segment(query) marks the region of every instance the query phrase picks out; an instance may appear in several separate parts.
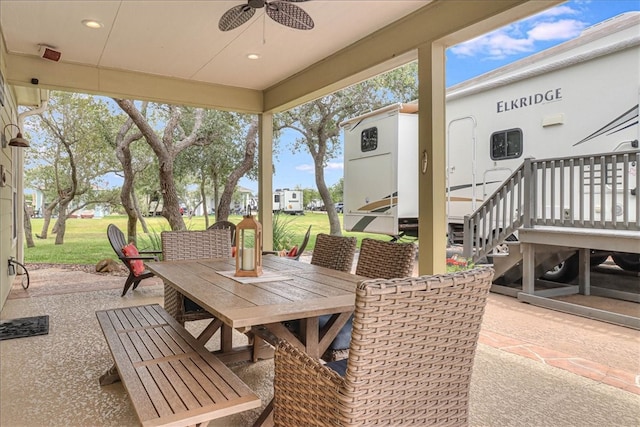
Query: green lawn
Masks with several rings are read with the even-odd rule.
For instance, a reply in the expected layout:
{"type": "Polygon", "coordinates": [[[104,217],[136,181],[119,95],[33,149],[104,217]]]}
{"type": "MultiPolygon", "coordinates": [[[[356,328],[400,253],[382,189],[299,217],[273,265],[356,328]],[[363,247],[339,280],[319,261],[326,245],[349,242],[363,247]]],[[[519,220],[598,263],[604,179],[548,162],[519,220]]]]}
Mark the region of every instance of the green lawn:
{"type": "MultiPolygon", "coordinates": [[[[107,224],[114,223],[125,232],[127,221],[126,216],[109,216],[101,219],[68,219],[66,223],[66,231],[63,245],[55,245],[55,235],[50,234],[48,239],[44,240],[36,238],[35,234],[41,234],[43,219],[32,219],[32,228],[34,235],[35,248],[27,248],[25,243],[25,263],[85,264],[94,264],[105,258],[115,258],[115,254],[108,241],[106,234],[107,224]]],[[[312,235],[307,250],[312,250],[315,244],[315,235],[319,233],[329,233],[328,219],[325,213],[309,213],[301,216],[283,216],[288,228],[292,231],[294,244],[300,244],[309,225],[312,225],[312,235]]],[[[146,218],[150,231],[150,235],[145,235],[139,225],[138,230],[138,245],[141,250],[150,249],[162,230],[170,230],[167,221],[162,217],[146,218]]],[[[200,230],[205,229],[205,222],[204,217],[194,217],[190,219],[184,218],[189,230],[200,230]]],[[[385,240],[389,240],[388,236],[363,233],[344,233],[343,234],[357,237],[359,243],[362,238],[369,237],[385,240]]],[[[233,214],[228,220],[237,224],[243,217],[233,214]]],[[[214,221],[210,216],[210,224],[214,221]]]]}

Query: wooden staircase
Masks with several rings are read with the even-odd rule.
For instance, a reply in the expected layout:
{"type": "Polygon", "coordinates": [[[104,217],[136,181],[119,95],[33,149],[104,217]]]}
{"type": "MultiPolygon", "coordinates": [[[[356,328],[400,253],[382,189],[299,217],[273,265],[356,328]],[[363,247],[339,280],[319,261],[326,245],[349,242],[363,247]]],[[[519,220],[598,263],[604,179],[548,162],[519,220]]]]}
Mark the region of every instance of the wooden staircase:
{"type": "MultiPolygon", "coordinates": [[[[465,217],[463,255],[478,264],[486,260],[494,265],[495,273],[492,291],[516,297],[526,302],[625,325],[640,329],[640,318],[625,316],[620,317],[608,312],[604,314],[584,311],[570,303],[549,302],[549,297],[574,293],[590,295],[590,250],[636,253],[640,253],[640,224],[638,217],[640,202],[637,192],[640,187],[640,176],[637,172],[640,156],[637,141],[632,141],[630,146],[634,149],[628,151],[548,159],[528,159],[473,213],[465,217]],[[536,289],[540,276],[577,253],[579,254],[579,285],[551,291],[536,289]]],[[[630,296],[609,292],[604,296],[625,299],[630,296]]],[[[635,294],[628,300],[640,302],[640,296],[635,294]]]]}

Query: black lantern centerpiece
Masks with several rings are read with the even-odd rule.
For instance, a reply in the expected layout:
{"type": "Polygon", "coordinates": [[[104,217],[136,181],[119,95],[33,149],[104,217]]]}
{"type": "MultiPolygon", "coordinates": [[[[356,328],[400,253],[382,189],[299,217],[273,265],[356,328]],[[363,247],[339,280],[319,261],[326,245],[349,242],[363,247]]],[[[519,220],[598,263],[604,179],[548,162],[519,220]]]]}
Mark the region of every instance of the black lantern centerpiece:
{"type": "Polygon", "coordinates": [[[263,274],[262,267],[262,225],[253,217],[250,211],[248,215],[244,216],[243,220],[236,226],[236,245],[237,249],[236,256],[236,267],[235,276],[240,277],[258,277],[263,274]]]}

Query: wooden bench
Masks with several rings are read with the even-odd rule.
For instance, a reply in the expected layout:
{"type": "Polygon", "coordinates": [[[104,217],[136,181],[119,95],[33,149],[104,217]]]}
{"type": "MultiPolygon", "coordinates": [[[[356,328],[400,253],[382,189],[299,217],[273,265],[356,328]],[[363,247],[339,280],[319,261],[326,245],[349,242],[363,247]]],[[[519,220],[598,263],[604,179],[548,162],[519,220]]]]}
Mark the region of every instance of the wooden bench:
{"type": "Polygon", "coordinates": [[[212,354],[179,324],[158,304],[97,311],[97,317],[114,360],[114,366],[100,378],[100,384],[105,385],[121,380],[132,402],[142,426],[182,426],[203,424],[211,420],[261,406],[261,400],[233,372],[212,354]]]}

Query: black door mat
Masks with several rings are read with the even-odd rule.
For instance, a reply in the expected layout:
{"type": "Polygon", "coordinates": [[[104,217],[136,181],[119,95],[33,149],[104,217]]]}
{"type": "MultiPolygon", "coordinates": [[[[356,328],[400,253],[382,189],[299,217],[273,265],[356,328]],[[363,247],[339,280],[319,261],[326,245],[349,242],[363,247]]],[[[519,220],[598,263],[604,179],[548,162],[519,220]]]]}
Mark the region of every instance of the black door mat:
{"type": "Polygon", "coordinates": [[[49,318],[48,314],[43,316],[39,316],[5,320],[0,320],[0,341],[10,339],[41,335],[46,335],[49,331],[49,318]]]}

